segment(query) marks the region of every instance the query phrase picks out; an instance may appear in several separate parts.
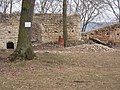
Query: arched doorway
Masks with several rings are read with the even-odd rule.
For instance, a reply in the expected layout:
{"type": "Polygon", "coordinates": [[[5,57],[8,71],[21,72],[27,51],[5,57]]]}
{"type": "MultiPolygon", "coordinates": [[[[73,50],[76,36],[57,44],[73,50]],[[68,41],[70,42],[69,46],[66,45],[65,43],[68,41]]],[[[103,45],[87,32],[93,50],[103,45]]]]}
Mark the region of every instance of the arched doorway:
{"type": "Polygon", "coordinates": [[[7,49],[14,49],[14,43],[12,42],[8,42],[7,45],[7,49]]]}

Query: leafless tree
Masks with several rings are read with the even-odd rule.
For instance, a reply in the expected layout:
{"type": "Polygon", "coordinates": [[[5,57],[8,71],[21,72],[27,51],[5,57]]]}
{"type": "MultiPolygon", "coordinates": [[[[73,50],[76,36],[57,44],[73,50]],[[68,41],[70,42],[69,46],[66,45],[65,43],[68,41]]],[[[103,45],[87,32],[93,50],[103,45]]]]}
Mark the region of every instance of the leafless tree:
{"type": "Polygon", "coordinates": [[[120,0],[104,0],[105,5],[109,6],[108,7],[107,10],[108,10],[114,14],[119,23],[120,23],[120,0]]]}
{"type": "Polygon", "coordinates": [[[22,0],[1,0],[0,3],[0,9],[1,11],[0,12],[5,13],[12,13],[12,11],[13,5],[21,1],[22,0]]]}
{"type": "Polygon", "coordinates": [[[0,8],[2,6],[3,0],[1,0],[0,3],[0,8]]]}
{"type": "Polygon", "coordinates": [[[73,3],[74,1],[73,7],[74,8],[70,10],[73,10],[73,13],[79,15],[81,15],[82,26],[82,30],[80,30],[84,32],[85,31],[88,24],[89,23],[97,17],[101,12],[102,11],[100,11],[103,6],[102,1],[103,0],[72,0],[73,3]]]}
{"type": "Polygon", "coordinates": [[[38,0],[37,2],[36,0],[35,10],[36,12],[43,13],[57,13],[62,12],[62,0],[38,0]]]}
{"type": "MultiPolygon", "coordinates": [[[[100,14],[102,14],[102,11],[101,11],[104,6],[102,5],[104,5],[103,2],[105,0],[69,0],[65,1],[67,2],[67,8],[68,6],[67,10],[67,14],[76,14],[81,16],[82,26],[82,31],[85,31],[88,24],[93,20],[100,14]]],[[[63,4],[62,6],[62,4],[63,0],[39,0],[39,2],[36,2],[36,6],[37,12],[44,13],[62,13],[63,4]]]]}
{"type": "Polygon", "coordinates": [[[10,0],[10,15],[12,12],[13,0],[10,0]]]}
{"type": "Polygon", "coordinates": [[[67,47],[68,45],[68,38],[67,25],[67,0],[63,0],[63,33],[64,43],[64,47],[67,47]]]}
{"type": "Polygon", "coordinates": [[[10,2],[9,0],[3,0],[1,3],[1,7],[0,7],[2,11],[2,13],[6,13],[9,6],[10,2]]]}
{"type": "Polygon", "coordinates": [[[48,0],[38,0],[36,3],[36,8],[37,12],[42,13],[46,13],[48,9],[47,6],[48,6],[47,2],[48,4],[48,0]]]}
{"type": "Polygon", "coordinates": [[[18,59],[23,60],[33,60],[35,56],[35,54],[34,54],[30,38],[31,37],[30,34],[32,29],[31,25],[30,27],[26,27],[23,25],[27,22],[31,23],[32,26],[33,16],[34,10],[35,0],[22,0],[22,7],[20,19],[19,32],[17,46],[14,52],[9,56],[9,60],[12,61],[14,61],[18,59]]]}

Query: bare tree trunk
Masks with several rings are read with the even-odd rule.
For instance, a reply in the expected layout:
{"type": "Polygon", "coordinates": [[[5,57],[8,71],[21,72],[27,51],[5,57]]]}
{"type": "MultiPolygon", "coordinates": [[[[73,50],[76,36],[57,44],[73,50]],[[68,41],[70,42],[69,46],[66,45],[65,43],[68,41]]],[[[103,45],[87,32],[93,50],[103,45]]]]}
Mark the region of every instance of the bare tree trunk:
{"type": "Polygon", "coordinates": [[[15,51],[9,56],[9,60],[12,61],[19,59],[23,60],[23,59],[27,60],[31,60],[33,59],[35,55],[32,48],[30,37],[32,37],[29,35],[31,35],[30,33],[32,28],[30,27],[25,27],[25,22],[30,22],[32,23],[34,8],[35,0],[23,0],[22,3],[22,8],[20,20],[19,32],[18,39],[17,47],[15,51]]]}
{"type": "Polygon", "coordinates": [[[67,0],[63,0],[63,33],[64,43],[64,47],[67,47],[68,43],[68,39],[67,26],[67,0]]]}
{"type": "Polygon", "coordinates": [[[119,14],[118,19],[119,17],[119,27],[120,25],[120,1],[118,0],[118,6],[119,14]]]}
{"type": "Polygon", "coordinates": [[[12,6],[13,0],[10,0],[10,14],[12,14],[12,6]]]}

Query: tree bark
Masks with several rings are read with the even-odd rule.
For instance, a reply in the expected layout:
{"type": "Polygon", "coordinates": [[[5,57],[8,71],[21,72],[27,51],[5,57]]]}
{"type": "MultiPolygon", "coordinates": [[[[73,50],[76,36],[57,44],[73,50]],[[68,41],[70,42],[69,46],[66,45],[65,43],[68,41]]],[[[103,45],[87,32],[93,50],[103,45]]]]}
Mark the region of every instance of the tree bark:
{"type": "Polygon", "coordinates": [[[11,0],[10,3],[10,14],[12,14],[12,6],[13,0],[11,0]]]}
{"type": "Polygon", "coordinates": [[[68,45],[68,39],[67,26],[67,0],[63,0],[63,33],[64,43],[64,47],[67,47],[68,45]]]}
{"type": "Polygon", "coordinates": [[[32,28],[30,27],[25,27],[25,22],[31,22],[32,25],[32,23],[34,8],[35,0],[23,0],[22,3],[22,8],[20,20],[19,31],[17,46],[14,52],[9,56],[9,60],[12,61],[14,61],[18,59],[23,60],[32,60],[35,56],[34,51],[33,53],[33,49],[31,43],[31,33],[30,35],[32,28]]]}

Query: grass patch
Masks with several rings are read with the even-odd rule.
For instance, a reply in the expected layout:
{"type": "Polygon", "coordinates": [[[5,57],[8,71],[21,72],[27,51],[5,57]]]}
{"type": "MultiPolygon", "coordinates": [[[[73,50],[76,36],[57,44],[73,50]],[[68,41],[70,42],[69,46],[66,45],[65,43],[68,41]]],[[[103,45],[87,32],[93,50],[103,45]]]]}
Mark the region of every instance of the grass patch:
{"type": "Polygon", "coordinates": [[[39,62],[46,65],[50,66],[59,65],[66,64],[67,63],[65,59],[65,56],[57,53],[44,53],[42,54],[37,54],[39,62]]]}
{"type": "Polygon", "coordinates": [[[120,85],[119,87],[120,81],[120,54],[119,52],[105,53],[106,52],[102,53],[98,52],[100,53],[79,53],[69,54],[49,53],[37,53],[37,58],[34,60],[27,61],[23,61],[11,63],[1,63],[0,66],[0,90],[120,90],[120,85]]]}

